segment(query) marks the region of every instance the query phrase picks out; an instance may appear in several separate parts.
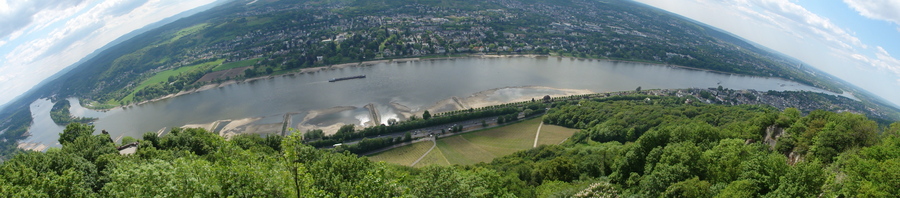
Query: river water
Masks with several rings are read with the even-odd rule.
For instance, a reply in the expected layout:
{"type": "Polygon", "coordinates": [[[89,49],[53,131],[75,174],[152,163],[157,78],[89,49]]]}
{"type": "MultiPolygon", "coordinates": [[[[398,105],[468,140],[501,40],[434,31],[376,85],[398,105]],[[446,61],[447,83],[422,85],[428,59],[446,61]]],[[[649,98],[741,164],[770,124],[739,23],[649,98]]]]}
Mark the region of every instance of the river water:
{"type": "MultiPolygon", "coordinates": [[[[425,60],[399,63],[391,62],[362,67],[351,67],[290,76],[282,76],[234,84],[146,104],[102,112],[85,110],[72,98],[72,111],[75,115],[101,118],[94,123],[97,130],[106,129],[115,138],[123,135],[137,137],[146,132],[155,132],[165,127],[182,126],[189,124],[211,123],[219,120],[263,117],[262,121],[273,123],[280,122],[286,113],[297,113],[292,120],[297,124],[309,112],[324,113],[306,123],[315,126],[325,126],[337,123],[361,124],[370,121],[365,105],[372,103],[379,113],[382,124],[391,118],[404,119],[403,111],[421,111],[453,97],[467,97],[486,90],[495,90],[493,98],[513,98],[532,95],[552,94],[560,91],[551,89],[497,89],[502,88],[535,86],[605,92],[633,90],[639,86],[643,89],[704,88],[722,86],[730,89],[827,91],[782,79],[734,75],[642,63],[549,57],[545,58],[518,57],[514,58],[466,58],[442,60],[425,60]],[[366,74],[365,79],[356,79],[329,83],[328,79],[366,74]],[[333,111],[322,111],[333,107],[343,107],[333,111]]],[[[31,107],[35,122],[30,132],[32,136],[25,141],[58,147],[56,140],[63,127],[55,125],[49,118],[50,101],[41,99],[34,102],[31,107]]]]}

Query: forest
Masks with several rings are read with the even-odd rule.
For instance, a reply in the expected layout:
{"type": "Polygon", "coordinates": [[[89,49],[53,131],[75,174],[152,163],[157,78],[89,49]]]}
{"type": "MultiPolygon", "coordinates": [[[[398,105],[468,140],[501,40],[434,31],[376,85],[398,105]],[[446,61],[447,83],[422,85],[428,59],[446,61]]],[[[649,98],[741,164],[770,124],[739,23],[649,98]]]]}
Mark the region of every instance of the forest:
{"type": "Polygon", "coordinates": [[[239,135],[227,139],[202,129],[178,128],[161,137],[151,132],[138,139],[127,137],[118,145],[107,135],[92,135],[93,126],[77,123],[69,124],[59,138],[62,148],[52,148],[45,152],[21,152],[0,165],[0,197],[135,197],[139,196],[186,197],[632,197],[890,197],[900,192],[900,122],[885,127],[859,114],[816,111],[804,115],[795,109],[780,111],[769,106],[686,103],[683,97],[636,96],[554,102],[542,122],[582,129],[561,145],[543,146],[498,158],[491,162],[465,166],[433,166],[414,168],[371,161],[353,154],[332,149],[317,149],[304,143],[301,133],[279,136],[239,135]],[[138,143],[136,154],[120,155],[117,146],[138,143]]]}

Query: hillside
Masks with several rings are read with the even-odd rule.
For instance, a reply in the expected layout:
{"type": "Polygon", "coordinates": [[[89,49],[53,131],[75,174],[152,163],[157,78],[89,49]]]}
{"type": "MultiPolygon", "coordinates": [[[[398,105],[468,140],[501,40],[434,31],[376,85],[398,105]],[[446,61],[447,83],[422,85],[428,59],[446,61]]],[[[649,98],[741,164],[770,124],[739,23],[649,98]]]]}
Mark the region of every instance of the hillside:
{"type": "Polygon", "coordinates": [[[431,166],[412,168],[375,162],[346,153],[337,153],[303,145],[300,132],[286,137],[274,136],[240,135],[227,140],[201,129],[174,129],[167,135],[159,137],[154,133],[145,134],[142,141],[127,137],[122,143],[138,142],[135,154],[120,155],[107,135],[91,135],[93,127],[76,123],[69,125],[61,136],[62,149],[20,154],[0,165],[0,194],[5,197],[134,197],[138,196],[265,197],[571,197],[624,197],[635,196],[658,197],[745,197],[886,196],[899,194],[897,187],[900,134],[900,122],[884,128],[858,114],[815,111],[804,117],[795,108],[779,112],[770,107],[753,105],[726,106],[684,102],[688,97],[634,96],[554,103],[542,122],[583,129],[561,145],[542,146],[495,159],[491,162],[464,166],[431,166]]]}

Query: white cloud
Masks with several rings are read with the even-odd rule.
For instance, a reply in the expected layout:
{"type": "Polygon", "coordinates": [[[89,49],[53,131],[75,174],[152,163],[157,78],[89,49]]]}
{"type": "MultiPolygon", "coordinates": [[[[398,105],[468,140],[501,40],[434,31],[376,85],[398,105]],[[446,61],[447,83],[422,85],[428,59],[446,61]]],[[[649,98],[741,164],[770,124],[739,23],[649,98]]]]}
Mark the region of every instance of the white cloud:
{"type": "MultiPolygon", "coordinates": [[[[4,0],[0,2],[0,39],[10,35],[14,32],[19,31],[33,23],[36,17],[43,12],[55,12],[81,4],[84,0],[32,0],[16,1],[18,0],[8,1],[4,0]]],[[[45,16],[38,19],[48,19],[45,16]]]]}
{"type": "Polygon", "coordinates": [[[761,16],[773,16],[765,19],[771,23],[781,24],[785,21],[792,22],[787,25],[778,25],[790,31],[802,31],[814,35],[818,35],[820,39],[839,47],[849,49],[853,47],[868,48],[860,39],[852,35],[842,28],[833,23],[829,19],[820,16],[806,9],[799,5],[787,0],[738,0],[734,3],[742,4],[759,8],[760,12],[752,15],[761,16]]]}
{"type": "Polygon", "coordinates": [[[214,2],[213,0],[178,1],[156,0],[109,0],[98,2],[79,0],[56,0],[64,3],[55,3],[51,0],[26,0],[7,5],[7,0],[0,0],[0,50],[6,53],[0,55],[0,93],[8,93],[0,97],[0,104],[6,103],[14,97],[26,91],[36,84],[121,36],[150,24],[185,11],[214,2]],[[11,21],[17,23],[5,23],[11,21]]]}
{"type": "Polygon", "coordinates": [[[895,24],[900,25],[900,1],[894,0],[844,0],[845,3],[849,5],[849,7],[855,10],[862,16],[873,19],[887,21],[891,22],[895,24]]]}
{"type": "Polygon", "coordinates": [[[893,57],[885,50],[880,46],[878,46],[877,49],[876,56],[877,60],[873,61],[871,61],[873,65],[874,66],[894,72],[896,74],[900,75],[900,60],[897,59],[893,57]]]}

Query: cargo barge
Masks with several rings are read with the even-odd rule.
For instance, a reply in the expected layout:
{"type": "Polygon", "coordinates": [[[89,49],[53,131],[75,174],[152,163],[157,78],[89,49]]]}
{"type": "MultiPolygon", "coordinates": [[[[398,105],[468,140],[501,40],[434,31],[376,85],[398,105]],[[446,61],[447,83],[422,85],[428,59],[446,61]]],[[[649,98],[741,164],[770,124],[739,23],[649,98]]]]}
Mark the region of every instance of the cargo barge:
{"type": "Polygon", "coordinates": [[[357,76],[346,77],[338,78],[334,78],[328,81],[329,82],[334,82],[346,80],[355,79],[366,78],[366,76],[364,75],[361,75],[357,76]]]}

